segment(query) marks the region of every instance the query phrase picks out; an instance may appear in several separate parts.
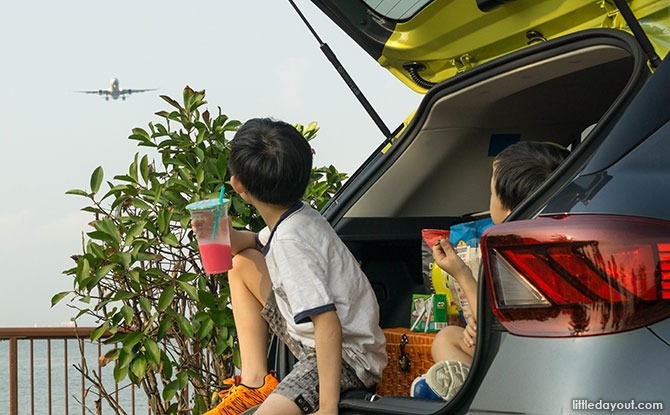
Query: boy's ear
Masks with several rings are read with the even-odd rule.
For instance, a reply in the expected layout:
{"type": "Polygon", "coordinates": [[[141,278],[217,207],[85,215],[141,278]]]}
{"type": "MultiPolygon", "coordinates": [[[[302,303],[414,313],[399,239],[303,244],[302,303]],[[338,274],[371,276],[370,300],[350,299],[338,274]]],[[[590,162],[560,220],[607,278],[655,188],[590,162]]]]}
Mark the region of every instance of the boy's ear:
{"type": "Polygon", "coordinates": [[[231,176],[230,181],[231,185],[233,189],[236,193],[241,194],[246,193],[247,191],[245,187],[236,177],[237,176],[231,176]]]}

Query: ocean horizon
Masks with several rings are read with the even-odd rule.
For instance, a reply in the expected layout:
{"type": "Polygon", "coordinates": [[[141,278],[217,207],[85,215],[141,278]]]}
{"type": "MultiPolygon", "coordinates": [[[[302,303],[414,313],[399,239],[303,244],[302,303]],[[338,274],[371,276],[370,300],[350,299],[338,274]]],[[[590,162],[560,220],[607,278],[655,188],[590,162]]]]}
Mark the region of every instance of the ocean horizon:
{"type": "MultiPolygon", "coordinates": [[[[67,341],[67,365],[65,363],[65,341],[61,339],[51,339],[51,414],[63,414],[67,405],[68,414],[95,414],[95,402],[98,398],[97,390],[88,379],[84,380],[85,397],[84,402],[86,408],[82,409],[82,376],[75,366],[82,367],[82,360],[78,341],[73,339],[67,341]],[[67,394],[65,394],[65,371],[67,366],[67,394]]],[[[48,397],[49,383],[48,340],[33,340],[34,415],[46,415],[50,414],[48,397]]],[[[31,414],[30,340],[19,340],[17,347],[18,395],[18,414],[31,414]]],[[[0,340],[0,390],[6,390],[5,394],[0,394],[0,414],[8,414],[10,409],[9,394],[9,340],[0,340]]],[[[98,372],[98,346],[89,342],[84,342],[85,363],[91,375],[93,371],[98,372]]],[[[128,414],[132,413],[132,393],[129,381],[126,379],[119,385],[118,400],[122,407],[128,414]]],[[[135,414],[148,414],[148,399],[141,388],[135,387],[135,414]]],[[[105,389],[111,394],[115,394],[115,387],[112,364],[100,370],[105,389]]],[[[115,414],[112,408],[103,398],[102,414],[115,414]]],[[[112,346],[102,345],[102,354],[112,346]]]]}

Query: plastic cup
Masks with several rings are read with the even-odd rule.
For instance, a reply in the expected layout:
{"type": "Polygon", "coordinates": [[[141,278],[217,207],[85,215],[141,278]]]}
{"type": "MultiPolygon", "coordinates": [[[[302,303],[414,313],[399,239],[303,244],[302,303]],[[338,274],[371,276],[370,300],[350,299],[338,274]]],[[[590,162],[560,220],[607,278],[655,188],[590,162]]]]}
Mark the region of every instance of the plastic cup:
{"type": "Polygon", "coordinates": [[[232,268],[232,258],[229,228],[227,221],[227,210],[229,199],[208,199],[186,205],[186,209],[190,212],[192,223],[199,249],[203,267],[207,274],[216,274],[226,272],[232,268]]]}

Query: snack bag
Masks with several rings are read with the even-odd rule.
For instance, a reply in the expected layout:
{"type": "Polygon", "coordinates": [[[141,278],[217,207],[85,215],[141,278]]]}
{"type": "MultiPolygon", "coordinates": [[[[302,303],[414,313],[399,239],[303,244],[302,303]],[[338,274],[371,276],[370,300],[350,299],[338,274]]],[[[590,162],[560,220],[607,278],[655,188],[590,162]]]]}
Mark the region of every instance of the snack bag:
{"type": "MultiPolygon", "coordinates": [[[[458,255],[470,269],[475,279],[478,278],[479,267],[481,260],[481,253],[479,249],[479,241],[484,230],[493,225],[491,218],[454,225],[450,228],[450,241],[454,247],[458,255]]],[[[448,277],[449,286],[458,305],[459,304],[462,311],[464,324],[472,314],[471,308],[463,290],[456,280],[451,276],[448,277]]]]}
{"type": "Polygon", "coordinates": [[[449,325],[462,325],[459,309],[451,290],[449,289],[448,274],[437,266],[433,258],[432,249],[437,241],[449,237],[449,230],[435,229],[422,229],[422,268],[424,285],[429,293],[444,294],[445,296],[447,311],[447,321],[449,325]]]}
{"type": "Polygon", "coordinates": [[[433,271],[435,266],[432,252],[432,248],[438,240],[450,237],[449,236],[449,230],[435,229],[421,229],[422,241],[422,275],[425,287],[429,293],[444,293],[446,289],[446,278],[442,279],[441,274],[434,275],[433,271]]]}
{"type": "Polygon", "coordinates": [[[410,330],[417,332],[436,332],[447,326],[447,307],[445,294],[413,294],[412,303],[410,323],[410,330]]]}

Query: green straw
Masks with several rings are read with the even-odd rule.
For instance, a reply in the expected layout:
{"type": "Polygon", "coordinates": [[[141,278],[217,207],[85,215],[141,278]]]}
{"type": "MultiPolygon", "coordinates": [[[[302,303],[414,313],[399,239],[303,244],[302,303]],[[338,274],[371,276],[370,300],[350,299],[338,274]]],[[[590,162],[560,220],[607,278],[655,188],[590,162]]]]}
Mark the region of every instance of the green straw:
{"type": "Polygon", "coordinates": [[[216,235],[217,230],[220,216],[221,208],[223,201],[224,197],[225,185],[220,189],[219,205],[217,208],[213,230],[211,239],[214,240],[216,235]]]}

